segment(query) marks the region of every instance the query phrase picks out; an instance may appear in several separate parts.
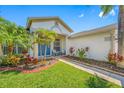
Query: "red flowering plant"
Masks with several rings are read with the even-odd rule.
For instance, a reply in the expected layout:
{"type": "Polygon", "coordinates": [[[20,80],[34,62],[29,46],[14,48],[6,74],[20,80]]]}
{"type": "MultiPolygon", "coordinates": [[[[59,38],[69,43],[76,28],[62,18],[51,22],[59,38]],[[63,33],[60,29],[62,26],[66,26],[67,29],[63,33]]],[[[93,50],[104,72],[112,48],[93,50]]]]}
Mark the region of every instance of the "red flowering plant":
{"type": "Polygon", "coordinates": [[[27,55],[24,59],[26,59],[24,61],[25,65],[31,64],[34,63],[32,64],[37,64],[38,63],[38,59],[30,56],[31,55],[27,55]]]}
{"type": "Polygon", "coordinates": [[[108,61],[113,64],[116,64],[118,62],[122,62],[124,59],[124,57],[116,53],[109,53],[108,56],[108,61]]]}
{"type": "Polygon", "coordinates": [[[69,51],[71,55],[72,56],[75,50],[75,48],[74,47],[70,47],[69,51]]]}
{"type": "Polygon", "coordinates": [[[32,57],[30,55],[26,55],[24,58],[24,64],[27,65],[31,63],[32,61],[32,57]]]}

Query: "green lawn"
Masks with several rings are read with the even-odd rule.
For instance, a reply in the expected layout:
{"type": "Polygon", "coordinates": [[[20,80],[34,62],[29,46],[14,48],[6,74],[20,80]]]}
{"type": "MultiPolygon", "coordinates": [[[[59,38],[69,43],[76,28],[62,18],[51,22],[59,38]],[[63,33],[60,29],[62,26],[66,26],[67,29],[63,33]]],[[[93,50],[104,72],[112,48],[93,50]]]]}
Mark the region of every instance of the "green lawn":
{"type": "MultiPolygon", "coordinates": [[[[88,87],[86,84],[86,79],[91,76],[92,76],[92,75],[86,72],[82,71],[78,69],[68,65],[61,62],[59,62],[52,67],[47,70],[42,71],[40,72],[29,74],[24,74],[17,72],[13,71],[5,72],[0,72],[0,87],[9,87],[13,88],[14,86],[14,88],[19,87],[19,88],[23,87],[27,88],[31,87],[29,88],[41,88],[39,87],[44,88],[42,87],[49,88],[63,88],[63,87],[67,88],[71,88],[71,87],[75,88],[88,87]]],[[[120,87],[116,85],[106,81],[107,83],[113,85],[110,87],[120,87]]]]}

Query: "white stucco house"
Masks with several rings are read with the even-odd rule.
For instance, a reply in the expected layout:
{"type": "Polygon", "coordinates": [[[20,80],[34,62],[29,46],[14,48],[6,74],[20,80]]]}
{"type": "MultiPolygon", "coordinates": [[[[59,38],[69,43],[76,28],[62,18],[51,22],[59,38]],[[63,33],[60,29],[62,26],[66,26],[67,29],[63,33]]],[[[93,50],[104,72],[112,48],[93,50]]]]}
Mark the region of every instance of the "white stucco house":
{"type": "MultiPolygon", "coordinates": [[[[50,44],[50,46],[47,46],[47,56],[52,56],[53,54],[53,50],[54,50],[59,53],[60,51],[66,54],[67,55],[69,55],[69,49],[70,47],[74,47],[77,51],[78,48],[82,48],[89,47],[89,50],[87,54],[87,57],[92,59],[101,60],[107,60],[107,56],[110,51],[118,52],[117,51],[117,28],[116,24],[109,25],[104,27],[93,29],[88,31],[84,31],[77,33],[74,34],[72,33],[73,31],[69,26],[58,17],[30,17],[28,18],[27,27],[31,33],[32,32],[36,30],[36,29],[43,28],[56,31],[56,32],[58,35],[58,36],[55,41],[55,42],[50,44]]],[[[44,46],[38,44],[33,47],[35,47],[34,50],[30,50],[29,52],[31,56],[38,57],[40,57],[43,53],[41,55],[40,50],[44,51],[44,46]],[[33,52],[35,52],[35,55],[33,55],[33,52]]]]}
{"type": "MultiPolygon", "coordinates": [[[[28,20],[27,25],[27,29],[31,32],[35,31],[40,28],[42,28],[50,30],[54,30],[57,34],[57,36],[55,42],[50,44],[51,45],[47,46],[47,56],[52,56],[54,54],[58,54],[59,56],[59,53],[66,54],[67,54],[67,50],[69,45],[68,44],[68,38],[71,34],[73,31],[69,26],[58,17],[29,17],[28,20]]],[[[36,44],[35,46],[34,44],[34,50],[30,49],[29,54],[32,56],[40,58],[44,53],[44,49],[46,47],[44,47],[45,45],[36,44]],[[41,49],[42,53],[40,51],[41,49]]]]}
{"type": "MultiPolygon", "coordinates": [[[[105,61],[107,60],[107,56],[110,51],[118,52],[117,51],[117,25],[115,24],[110,25],[103,27],[94,29],[87,31],[83,31],[76,33],[73,34],[74,31],[63,21],[58,17],[29,17],[27,23],[26,28],[27,26],[28,31],[32,32],[38,30],[36,29],[42,28],[50,30],[54,30],[58,34],[54,43],[52,43],[48,46],[47,47],[47,56],[53,56],[54,53],[57,53],[59,56],[59,53],[66,55],[69,55],[69,49],[70,47],[74,47],[77,51],[78,48],[84,48],[88,47],[89,49],[89,51],[87,53],[87,58],[105,61]]],[[[44,53],[44,46],[46,45],[35,44],[33,50],[31,49],[29,50],[29,54],[34,57],[40,58],[44,53]],[[42,50],[42,53],[39,51],[42,50]]],[[[16,47],[16,53],[20,53],[20,51],[21,51],[19,47],[16,47]]],[[[6,48],[3,49],[6,50],[6,48]]]]}

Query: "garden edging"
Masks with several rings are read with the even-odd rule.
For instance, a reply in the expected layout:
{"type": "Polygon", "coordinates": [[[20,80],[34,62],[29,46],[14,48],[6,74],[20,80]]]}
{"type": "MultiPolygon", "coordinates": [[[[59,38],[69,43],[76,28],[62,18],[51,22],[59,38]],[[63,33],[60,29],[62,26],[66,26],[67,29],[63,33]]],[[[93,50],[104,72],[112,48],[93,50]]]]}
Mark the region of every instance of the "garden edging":
{"type": "Polygon", "coordinates": [[[20,71],[22,73],[28,73],[26,74],[31,73],[33,73],[41,71],[46,70],[51,67],[58,62],[53,62],[52,64],[43,66],[36,68],[30,70],[17,67],[10,67],[0,68],[0,71],[20,71]]]}
{"type": "MultiPolygon", "coordinates": [[[[96,68],[106,71],[116,74],[120,75],[124,77],[124,74],[113,70],[107,69],[106,68],[97,66],[92,64],[93,65],[86,63],[82,62],[82,63],[79,61],[73,59],[74,62],[80,63],[84,65],[96,68]]],[[[65,58],[69,60],[71,59],[67,58],[65,58]]]]}

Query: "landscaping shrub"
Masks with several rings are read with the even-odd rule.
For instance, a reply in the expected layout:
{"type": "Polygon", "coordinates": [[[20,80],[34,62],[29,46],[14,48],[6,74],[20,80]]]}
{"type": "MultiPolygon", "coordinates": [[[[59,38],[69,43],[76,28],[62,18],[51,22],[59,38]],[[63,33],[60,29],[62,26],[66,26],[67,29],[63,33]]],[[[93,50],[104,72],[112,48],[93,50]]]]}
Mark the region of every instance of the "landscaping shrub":
{"type": "Polygon", "coordinates": [[[7,56],[6,55],[4,56],[0,56],[0,65],[2,66],[6,66],[10,65],[10,63],[7,56]]]}
{"type": "Polygon", "coordinates": [[[16,66],[20,64],[26,64],[24,65],[33,64],[37,64],[38,63],[38,59],[30,56],[31,55],[24,55],[26,56],[22,55],[13,55],[9,56],[7,55],[3,55],[5,56],[1,56],[0,59],[0,65],[3,66],[16,66]]]}
{"type": "Polygon", "coordinates": [[[87,87],[92,88],[107,88],[113,86],[111,84],[104,80],[100,78],[96,75],[97,76],[92,76],[87,79],[85,83],[87,87]]]}
{"type": "Polygon", "coordinates": [[[32,62],[34,64],[38,64],[38,59],[36,58],[34,58],[32,62]]]}
{"type": "Polygon", "coordinates": [[[81,60],[85,58],[86,57],[86,53],[84,49],[82,48],[77,50],[77,55],[80,59],[81,60]]]}
{"type": "Polygon", "coordinates": [[[31,55],[25,55],[23,59],[25,65],[31,64],[34,63],[32,64],[37,64],[38,63],[38,59],[30,56],[31,55]]]}
{"type": "Polygon", "coordinates": [[[5,56],[1,56],[0,59],[0,65],[3,66],[17,66],[19,64],[20,58],[20,57],[14,55],[10,56],[4,55],[5,56]]]}
{"type": "Polygon", "coordinates": [[[113,64],[117,64],[115,63],[120,62],[124,59],[123,56],[120,55],[116,53],[109,53],[108,56],[108,61],[113,64]]]}
{"type": "Polygon", "coordinates": [[[12,56],[8,58],[8,60],[13,66],[17,66],[19,64],[20,58],[20,57],[13,55],[12,56]]]}

